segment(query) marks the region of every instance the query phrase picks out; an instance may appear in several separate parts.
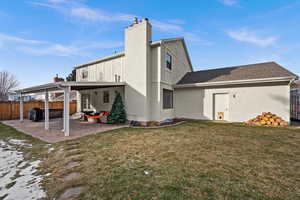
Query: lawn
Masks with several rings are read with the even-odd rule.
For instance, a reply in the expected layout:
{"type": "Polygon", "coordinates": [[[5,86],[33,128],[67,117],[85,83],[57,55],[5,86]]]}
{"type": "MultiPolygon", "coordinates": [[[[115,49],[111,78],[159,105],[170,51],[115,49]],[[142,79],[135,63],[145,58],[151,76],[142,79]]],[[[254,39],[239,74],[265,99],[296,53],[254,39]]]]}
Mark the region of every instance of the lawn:
{"type": "MultiPolygon", "coordinates": [[[[300,130],[287,128],[252,127],[239,124],[227,124],[208,122],[190,122],[171,127],[154,129],[145,129],[125,128],[66,142],[54,144],[55,150],[48,154],[43,151],[39,153],[34,149],[32,155],[39,156],[44,160],[40,169],[41,173],[51,173],[52,175],[44,179],[44,184],[50,199],[57,197],[68,188],[79,186],[84,188],[78,199],[209,199],[300,199],[300,130]],[[68,181],[63,177],[71,173],[78,174],[68,181]]],[[[13,132],[15,131],[1,124],[0,129],[0,139],[8,136],[7,131],[13,132]]],[[[44,144],[32,139],[26,138],[38,146],[44,144]]],[[[18,133],[10,133],[16,137],[25,137],[18,133]]]]}

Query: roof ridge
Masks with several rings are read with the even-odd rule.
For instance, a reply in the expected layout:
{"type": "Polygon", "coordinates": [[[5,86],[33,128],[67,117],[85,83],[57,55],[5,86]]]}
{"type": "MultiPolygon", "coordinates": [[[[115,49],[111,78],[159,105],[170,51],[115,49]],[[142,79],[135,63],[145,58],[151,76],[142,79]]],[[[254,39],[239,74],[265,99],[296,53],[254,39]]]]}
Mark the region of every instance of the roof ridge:
{"type": "Polygon", "coordinates": [[[187,73],[191,73],[202,72],[216,70],[221,70],[240,67],[245,67],[253,65],[258,65],[267,64],[274,63],[276,64],[287,71],[289,71],[274,61],[269,61],[269,62],[254,63],[252,64],[240,65],[225,67],[217,68],[209,69],[201,70],[190,72],[187,73]]]}

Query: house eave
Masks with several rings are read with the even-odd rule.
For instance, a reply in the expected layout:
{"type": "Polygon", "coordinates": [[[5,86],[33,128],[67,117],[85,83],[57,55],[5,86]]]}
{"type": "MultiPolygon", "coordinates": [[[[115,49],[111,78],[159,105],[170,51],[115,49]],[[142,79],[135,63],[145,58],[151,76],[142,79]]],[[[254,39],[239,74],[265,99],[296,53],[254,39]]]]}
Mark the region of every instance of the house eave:
{"type": "Polygon", "coordinates": [[[125,54],[126,53],[123,52],[119,53],[112,55],[104,57],[100,59],[96,60],[86,63],[80,65],[74,66],[74,69],[77,69],[91,65],[99,63],[110,60],[121,57],[125,56],[125,54]]]}
{"type": "Polygon", "coordinates": [[[63,88],[65,88],[69,87],[72,89],[73,87],[76,91],[78,87],[79,88],[85,89],[84,88],[90,89],[92,88],[111,87],[124,86],[127,84],[124,82],[59,82],[57,83],[53,83],[36,86],[28,88],[20,89],[22,90],[17,90],[16,93],[23,94],[39,93],[47,91],[54,91],[63,90],[63,88]]]}
{"type": "Polygon", "coordinates": [[[226,81],[212,82],[198,83],[184,84],[180,84],[174,85],[174,88],[182,88],[201,87],[206,87],[219,86],[234,85],[247,84],[264,83],[287,82],[294,81],[298,78],[296,77],[276,77],[278,78],[273,78],[255,79],[242,80],[230,81],[226,81]]]}

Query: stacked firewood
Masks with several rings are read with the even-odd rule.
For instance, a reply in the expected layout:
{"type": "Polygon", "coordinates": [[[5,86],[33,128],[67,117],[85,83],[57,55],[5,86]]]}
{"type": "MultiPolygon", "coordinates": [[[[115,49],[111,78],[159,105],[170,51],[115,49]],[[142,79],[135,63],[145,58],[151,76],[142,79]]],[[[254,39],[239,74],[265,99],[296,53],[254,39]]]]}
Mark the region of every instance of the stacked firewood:
{"type": "Polygon", "coordinates": [[[246,123],[250,125],[267,126],[288,126],[288,122],[285,121],[280,117],[276,115],[271,113],[272,112],[265,112],[261,114],[263,115],[259,115],[253,119],[250,120],[246,122],[246,123]]]}

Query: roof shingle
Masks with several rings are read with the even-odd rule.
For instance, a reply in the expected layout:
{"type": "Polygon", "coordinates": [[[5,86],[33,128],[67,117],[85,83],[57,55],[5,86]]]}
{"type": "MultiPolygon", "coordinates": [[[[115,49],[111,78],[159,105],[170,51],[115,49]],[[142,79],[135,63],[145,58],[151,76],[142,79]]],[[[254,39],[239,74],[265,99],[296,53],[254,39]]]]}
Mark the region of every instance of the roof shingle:
{"type": "Polygon", "coordinates": [[[210,70],[206,70],[191,72],[187,73],[177,84],[179,85],[183,84],[204,83],[214,82],[235,81],[241,80],[262,79],[270,78],[289,77],[298,77],[298,76],[284,68],[278,64],[274,62],[268,62],[266,63],[262,63],[231,67],[215,69],[210,70]]]}

